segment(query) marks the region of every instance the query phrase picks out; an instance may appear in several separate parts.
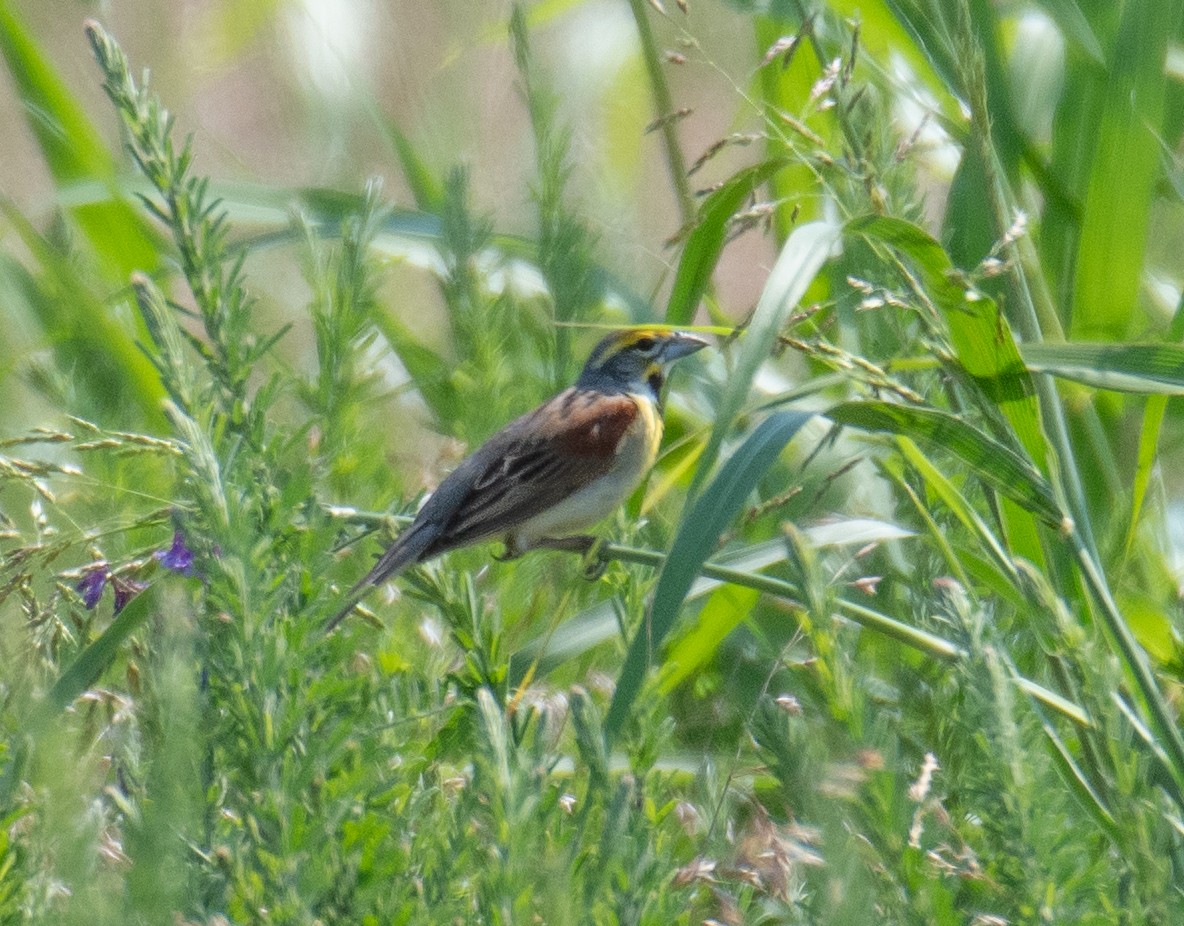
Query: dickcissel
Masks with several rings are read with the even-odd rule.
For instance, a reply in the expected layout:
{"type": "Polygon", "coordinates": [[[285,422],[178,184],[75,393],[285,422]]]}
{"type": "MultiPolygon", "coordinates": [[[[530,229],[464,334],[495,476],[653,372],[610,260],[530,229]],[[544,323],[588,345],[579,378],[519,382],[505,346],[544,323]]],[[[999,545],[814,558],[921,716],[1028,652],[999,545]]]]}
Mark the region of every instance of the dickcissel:
{"type": "Polygon", "coordinates": [[[507,559],[537,547],[579,549],[590,545],[593,538],[572,535],[593,525],[614,511],[633,491],[655,460],[663,431],[662,390],[672,363],[708,345],[703,339],[683,332],[652,329],[627,329],[607,335],[593,351],[575,384],[501,429],[445,478],[410,524],[347,595],[347,603],[326,626],[326,633],[336,627],[370,587],[449,550],[492,538],[503,538],[507,559]]]}

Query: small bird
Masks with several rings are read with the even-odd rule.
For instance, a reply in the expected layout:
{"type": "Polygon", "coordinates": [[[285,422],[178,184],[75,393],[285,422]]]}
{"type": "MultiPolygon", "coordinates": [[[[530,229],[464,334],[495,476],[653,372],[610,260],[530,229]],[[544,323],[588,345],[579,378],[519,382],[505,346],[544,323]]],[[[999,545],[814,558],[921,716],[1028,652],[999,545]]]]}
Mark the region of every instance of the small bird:
{"type": "Polygon", "coordinates": [[[573,534],[603,519],[631,494],[655,460],[663,431],[662,390],[671,364],[707,346],[706,340],[684,332],[654,329],[626,329],[607,335],[593,350],[575,385],[499,430],[443,480],[411,523],[379,558],[372,570],[349,591],[346,604],[324,628],[328,633],[347,615],[370,587],[451,549],[500,536],[505,542],[505,558],[514,558],[533,548],[587,549],[594,539],[573,534]]]}

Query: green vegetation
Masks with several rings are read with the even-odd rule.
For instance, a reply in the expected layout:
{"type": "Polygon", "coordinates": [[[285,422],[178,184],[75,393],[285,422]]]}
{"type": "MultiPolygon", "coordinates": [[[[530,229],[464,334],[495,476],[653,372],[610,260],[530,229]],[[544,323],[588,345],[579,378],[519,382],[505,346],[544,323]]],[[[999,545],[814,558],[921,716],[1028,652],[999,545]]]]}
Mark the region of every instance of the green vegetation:
{"type": "MultiPolygon", "coordinates": [[[[147,85],[101,25],[85,29],[128,155],[110,150],[11,2],[0,2],[0,50],[57,198],[50,216],[4,201],[0,280],[8,329],[0,382],[0,756],[0,923],[1171,924],[1184,911],[1184,760],[1179,471],[1184,322],[1184,2],[902,0],[630,3],[627,61],[604,94],[641,107],[585,159],[558,73],[579,63],[540,54],[540,33],[608,5],[546,2],[515,8],[483,46],[505,55],[535,159],[519,195],[533,209],[530,232],[509,233],[484,202],[480,165],[433,158],[410,132],[376,116],[407,191],[221,186],[202,172],[204,137],[176,131],[166,92],[147,85]],[[327,637],[320,631],[348,588],[458,454],[571,380],[604,325],[706,322],[721,344],[679,367],[668,404],[666,450],[653,475],[606,531],[603,574],[563,552],[500,562],[481,546],[410,571],[327,637]],[[612,271],[589,164],[633,143],[649,120],[669,185],[670,273],[627,283],[612,271]],[[676,71],[694,67],[732,101],[720,141],[687,151],[676,71]],[[746,36],[744,67],[730,78],[705,49],[705,23],[746,36]],[[259,281],[282,276],[302,270],[305,304],[277,306],[259,281]],[[755,306],[728,295],[757,279],[755,306]]],[[[226,17],[254,35],[276,25],[280,4],[226,4],[226,17]]]]}

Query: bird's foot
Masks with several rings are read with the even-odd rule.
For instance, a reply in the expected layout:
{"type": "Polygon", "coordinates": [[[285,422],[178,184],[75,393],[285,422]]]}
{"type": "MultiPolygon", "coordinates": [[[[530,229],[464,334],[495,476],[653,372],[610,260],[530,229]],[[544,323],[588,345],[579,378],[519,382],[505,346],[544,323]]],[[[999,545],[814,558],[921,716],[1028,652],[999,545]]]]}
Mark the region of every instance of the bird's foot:
{"type": "Polygon", "coordinates": [[[501,552],[496,552],[492,554],[492,558],[500,562],[505,562],[515,560],[521,557],[524,551],[520,549],[516,546],[506,542],[501,552]]]}
{"type": "Polygon", "coordinates": [[[604,573],[610,561],[605,554],[603,539],[596,538],[585,552],[582,573],[584,579],[590,582],[598,580],[604,573]]]}

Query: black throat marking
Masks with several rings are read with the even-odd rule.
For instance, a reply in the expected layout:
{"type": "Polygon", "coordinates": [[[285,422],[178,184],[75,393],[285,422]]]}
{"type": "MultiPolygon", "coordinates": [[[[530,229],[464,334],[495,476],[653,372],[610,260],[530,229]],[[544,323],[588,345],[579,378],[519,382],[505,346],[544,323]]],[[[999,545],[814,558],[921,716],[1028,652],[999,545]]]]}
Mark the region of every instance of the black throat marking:
{"type": "Polygon", "coordinates": [[[664,378],[662,370],[658,367],[649,372],[646,378],[646,381],[652,392],[654,400],[660,407],[662,403],[662,390],[664,383],[664,378]]]}

